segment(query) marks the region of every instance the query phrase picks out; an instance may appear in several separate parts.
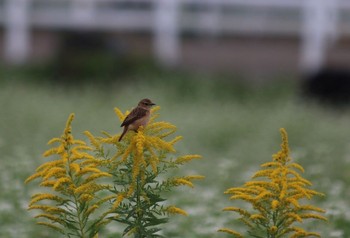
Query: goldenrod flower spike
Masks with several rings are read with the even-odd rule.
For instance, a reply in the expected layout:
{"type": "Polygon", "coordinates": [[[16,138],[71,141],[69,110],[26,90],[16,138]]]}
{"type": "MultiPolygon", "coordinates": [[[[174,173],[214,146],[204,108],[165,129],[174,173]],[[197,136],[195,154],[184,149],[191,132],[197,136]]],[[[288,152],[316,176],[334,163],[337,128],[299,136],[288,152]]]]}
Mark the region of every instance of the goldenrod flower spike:
{"type": "Polygon", "coordinates": [[[130,114],[128,113],[123,114],[119,108],[114,108],[114,111],[117,116],[118,116],[120,122],[124,121],[125,117],[126,119],[127,114],[130,114]]]}
{"type": "Polygon", "coordinates": [[[170,207],[166,208],[166,212],[168,212],[170,214],[178,214],[186,216],[188,216],[188,213],[185,211],[177,207],[173,206],[168,206],[170,207]]]}
{"type": "MultiPolygon", "coordinates": [[[[303,237],[314,236],[319,237],[319,234],[312,232],[308,232],[292,225],[297,222],[302,222],[306,219],[328,220],[325,217],[313,212],[324,213],[325,211],[315,206],[302,204],[303,200],[309,200],[315,195],[323,196],[323,194],[306,187],[311,186],[311,182],[302,177],[298,172],[304,172],[304,168],[299,164],[291,161],[287,131],[283,128],[280,130],[282,139],[281,150],[272,156],[272,162],[268,162],[261,165],[262,169],[258,171],[252,176],[252,180],[247,182],[241,187],[236,187],[228,189],[225,193],[231,195],[230,200],[240,200],[251,204],[255,212],[235,207],[227,207],[223,211],[232,211],[239,214],[241,220],[250,228],[247,232],[249,236],[258,237],[262,237],[262,234],[267,234],[266,238],[270,238],[281,237],[285,234],[291,234],[291,237],[303,237]]],[[[235,231],[225,228],[218,230],[237,236],[235,231]]]]}
{"type": "MultiPolygon", "coordinates": [[[[192,160],[202,158],[198,155],[187,155],[176,157],[174,145],[183,138],[179,136],[168,138],[176,132],[176,126],[166,122],[155,122],[158,114],[154,114],[160,107],[156,107],[147,112],[147,117],[140,117],[146,120],[139,124],[135,125],[128,119],[140,119],[137,111],[123,113],[118,108],[114,110],[120,121],[126,121],[123,126],[129,126],[132,131],[121,140],[119,134],[114,135],[104,132],[104,137],[95,137],[88,131],[83,132],[90,141],[91,147],[83,141],[74,139],[71,125],[75,114],[70,115],[67,121],[61,137],[51,139],[48,144],[53,147],[42,154],[50,160],[37,168],[35,173],[27,178],[26,183],[39,179],[40,186],[47,190],[32,196],[28,209],[40,211],[35,217],[39,220],[38,224],[43,225],[60,232],[66,237],[97,238],[99,229],[114,220],[126,224],[123,236],[134,233],[136,237],[159,237],[157,233],[160,229],[154,227],[167,222],[170,214],[188,215],[186,211],[174,206],[164,207],[166,199],[162,197],[165,191],[170,191],[174,187],[182,185],[194,188],[194,180],[204,179],[202,175],[191,175],[173,178],[165,176],[170,169],[177,169],[184,164],[192,160]],[[104,179],[108,184],[101,183],[99,179],[104,179]],[[149,123],[144,123],[149,119],[149,123]]],[[[147,107],[151,106],[151,102],[147,100],[141,100],[147,107]]]]}
{"type": "MultiPolygon", "coordinates": [[[[115,186],[112,190],[115,194],[112,203],[111,213],[116,214],[116,221],[128,224],[124,231],[124,235],[133,234],[138,237],[154,237],[159,236],[155,233],[160,229],[155,227],[163,223],[167,222],[167,215],[174,214],[187,215],[186,211],[174,206],[164,207],[164,203],[163,192],[168,191],[177,186],[183,186],[194,187],[194,181],[205,178],[199,175],[194,175],[166,178],[167,171],[171,169],[175,169],[192,160],[202,158],[198,155],[189,155],[174,157],[176,143],[183,138],[181,136],[171,137],[176,131],[176,126],[168,122],[160,121],[155,121],[159,114],[155,114],[161,107],[154,107],[149,111],[151,112],[149,123],[139,126],[135,132],[127,132],[120,142],[113,140],[116,136],[107,134],[107,137],[99,139],[102,149],[105,144],[113,144],[115,147],[115,154],[109,160],[113,162],[110,166],[110,171],[115,182],[115,186]]],[[[123,114],[118,108],[114,110],[121,121],[128,119],[128,113],[123,114]]]]}
{"type": "Polygon", "coordinates": [[[234,236],[235,237],[239,238],[243,238],[243,236],[239,233],[231,229],[226,228],[222,228],[218,230],[218,232],[222,232],[227,233],[234,236]]]}
{"type": "MultiPolygon", "coordinates": [[[[71,125],[75,114],[71,114],[67,120],[65,128],[61,137],[51,139],[48,144],[58,144],[57,146],[48,150],[44,154],[45,157],[55,156],[54,160],[49,161],[38,167],[35,173],[25,180],[26,184],[36,179],[41,179],[40,186],[47,187],[47,192],[33,195],[29,205],[29,210],[40,210],[40,212],[35,218],[40,219],[38,224],[47,226],[68,235],[70,233],[79,234],[80,237],[91,237],[96,234],[98,226],[91,227],[88,224],[88,217],[97,210],[101,204],[101,199],[97,198],[97,193],[106,188],[106,185],[98,184],[97,179],[102,178],[111,177],[109,173],[101,171],[99,167],[101,162],[86,151],[94,150],[82,141],[73,138],[71,125]]],[[[99,217],[96,222],[103,221],[105,217],[99,217]]]]}

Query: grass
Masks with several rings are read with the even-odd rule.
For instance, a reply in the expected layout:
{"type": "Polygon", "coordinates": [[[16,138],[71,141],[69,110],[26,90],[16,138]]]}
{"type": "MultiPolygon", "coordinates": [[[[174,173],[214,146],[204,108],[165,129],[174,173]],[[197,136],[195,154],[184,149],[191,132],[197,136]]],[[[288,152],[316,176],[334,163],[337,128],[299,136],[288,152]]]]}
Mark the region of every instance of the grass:
{"type": "MultiPolygon", "coordinates": [[[[214,77],[195,75],[169,74],[159,72],[151,74],[136,73],[114,82],[106,81],[104,85],[60,85],[44,81],[37,81],[33,83],[22,81],[10,81],[0,82],[0,209],[0,237],[17,238],[47,237],[54,238],[59,236],[46,229],[36,225],[31,213],[26,211],[29,198],[37,189],[33,184],[26,186],[22,183],[44,159],[41,155],[47,148],[46,143],[50,138],[60,135],[67,117],[73,111],[77,115],[72,127],[76,138],[84,139],[82,132],[87,129],[96,134],[103,130],[113,133],[120,132],[119,122],[113,112],[115,105],[125,111],[134,106],[140,98],[149,97],[162,107],[160,119],[171,122],[178,127],[178,135],[184,135],[184,140],[178,144],[178,150],[182,153],[197,153],[203,155],[204,159],[200,161],[194,161],[183,174],[202,174],[206,176],[206,180],[198,182],[195,189],[183,188],[174,193],[166,194],[171,202],[188,211],[189,217],[173,217],[170,223],[163,228],[165,237],[208,238],[228,237],[215,231],[225,225],[236,229],[232,214],[221,212],[221,209],[232,204],[223,193],[227,188],[240,185],[259,169],[259,165],[270,160],[272,154],[278,151],[280,142],[279,127],[285,127],[289,134],[291,151],[295,160],[306,169],[305,177],[313,182],[316,190],[326,193],[326,198],[315,201],[319,207],[327,209],[328,223],[316,222],[309,224],[324,237],[350,237],[350,203],[348,198],[350,189],[350,145],[349,109],[338,110],[308,102],[299,96],[296,83],[288,81],[250,85],[214,77]]],[[[121,229],[113,235],[102,234],[101,237],[119,237],[121,229]]]]}

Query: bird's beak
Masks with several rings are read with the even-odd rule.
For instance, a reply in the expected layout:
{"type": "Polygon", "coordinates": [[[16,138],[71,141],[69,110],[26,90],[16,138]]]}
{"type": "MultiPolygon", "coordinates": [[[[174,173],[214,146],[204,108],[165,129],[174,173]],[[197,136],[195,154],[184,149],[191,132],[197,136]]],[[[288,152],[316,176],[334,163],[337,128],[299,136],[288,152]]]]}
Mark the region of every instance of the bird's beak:
{"type": "Polygon", "coordinates": [[[157,105],[154,103],[149,104],[152,106],[157,105]]]}

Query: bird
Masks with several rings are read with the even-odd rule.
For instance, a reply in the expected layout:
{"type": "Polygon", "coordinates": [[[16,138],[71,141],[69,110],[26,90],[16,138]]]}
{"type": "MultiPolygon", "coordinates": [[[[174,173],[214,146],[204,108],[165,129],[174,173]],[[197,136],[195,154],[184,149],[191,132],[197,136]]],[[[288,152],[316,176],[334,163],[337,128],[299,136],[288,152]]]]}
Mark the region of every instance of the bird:
{"type": "Polygon", "coordinates": [[[128,132],[126,131],[132,130],[137,131],[140,126],[145,126],[148,124],[150,117],[150,110],[152,106],[157,105],[150,100],[150,99],[146,98],[144,99],[143,99],[138,103],[137,107],[132,110],[127,116],[124,120],[121,125],[121,127],[124,127],[123,131],[120,137],[119,138],[118,142],[120,142],[125,134],[128,132]]]}

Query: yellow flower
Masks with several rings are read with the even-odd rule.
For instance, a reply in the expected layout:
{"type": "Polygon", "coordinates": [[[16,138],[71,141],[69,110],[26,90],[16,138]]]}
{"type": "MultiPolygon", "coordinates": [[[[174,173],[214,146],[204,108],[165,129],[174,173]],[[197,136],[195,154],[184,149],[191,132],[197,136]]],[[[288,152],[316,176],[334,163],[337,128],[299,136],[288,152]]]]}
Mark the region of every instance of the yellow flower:
{"type": "Polygon", "coordinates": [[[56,195],[45,193],[40,193],[33,195],[30,203],[29,206],[30,207],[34,204],[40,201],[45,200],[51,200],[59,202],[62,202],[64,199],[56,195]]]}
{"type": "Polygon", "coordinates": [[[307,219],[311,218],[316,219],[327,221],[327,218],[321,215],[317,214],[313,214],[309,213],[311,214],[302,214],[299,216],[303,219],[307,219]]]}
{"type": "Polygon", "coordinates": [[[94,199],[94,196],[90,194],[85,194],[81,195],[79,200],[82,202],[82,203],[92,201],[90,200],[94,199]]]}
{"type": "Polygon", "coordinates": [[[182,164],[190,161],[194,159],[200,159],[203,157],[199,155],[184,155],[186,156],[181,156],[176,159],[175,162],[175,163],[180,164],[182,164]]]}
{"type": "Polygon", "coordinates": [[[63,184],[67,184],[68,182],[68,184],[72,182],[71,179],[72,178],[66,177],[62,177],[58,179],[55,183],[53,187],[54,190],[56,190],[63,184]]]}
{"type": "MultiPolygon", "coordinates": [[[[149,163],[151,166],[153,173],[155,173],[155,175],[158,171],[157,167],[159,163],[159,159],[158,157],[154,155],[154,156],[152,155],[149,159],[149,163]]],[[[151,154],[153,154],[152,152],[151,154]]]]}
{"type": "Polygon", "coordinates": [[[64,209],[58,207],[47,205],[33,205],[29,207],[28,210],[37,209],[44,211],[46,211],[52,214],[59,213],[66,213],[68,212],[64,209]]]}
{"type": "Polygon", "coordinates": [[[232,206],[230,207],[226,207],[222,210],[225,211],[231,211],[239,213],[241,215],[250,217],[251,215],[250,213],[243,209],[236,207],[232,207],[232,206]]]}
{"type": "Polygon", "coordinates": [[[266,217],[262,216],[264,215],[258,214],[254,214],[250,216],[250,219],[253,220],[261,219],[262,220],[266,220],[266,217]]]}
{"type": "Polygon", "coordinates": [[[84,133],[89,139],[91,144],[94,146],[95,150],[99,150],[101,145],[100,141],[95,138],[89,131],[85,131],[84,133]]]}
{"type": "MultiPolygon", "coordinates": [[[[151,110],[151,118],[149,124],[144,127],[142,126],[138,129],[136,133],[129,133],[128,137],[122,141],[126,143],[113,142],[118,149],[117,153],[113,156],[113,160],[120,158],[120,164],[127,163],[129,159],[132,160],[132,183],[135,183],[139,176],[144,176],[145,172],[149,166],[153,173],[158,173],[158,165],[163,162],[162,154],[167,153],[175,153],[174,144],[182,138],[181,136],[174,137],[176,138],[169,141],[165,138],[176,131],[176,126],[173,125],[167,122],[156,122],[154,121],[157,115],[152,114],[160,108],[156,107],[151,110]]],[[[193,187],[191,179],[200,179],[203,177],[194,177],[192,178],[181,178],[172,182],[176,185],[185,185],[193,187]]],[[[182,156],[176,159],[175,163],[180,164],[185,163],[193,159],[202,158],[198,155],[188,155],[186,156],[182,156]]],[[[120,121],[124,120],[128,113],[122,113],[120,109],[116,108],[114,110],[120,121]]],[[[109,134],[107,138],[99,140],[103,143],[110,139],[115,137],[109,134]]],[[[130,186],[128,193],[128,195],[132,189],[136,186],[130,186]]]]}
{"type": "Polygon", "coordinates": [[[233,211],[241,214],[241,220],[253,230],[256,229],[263,233],[278,235],[278,237],[284,234],[283,232],[293,232],[292,237],[306,236],[315,233],[293,228],[292,225],[295,222],[303,222],[303,219],[310,219],[327,220],[324,216],[312,213],[306,213],[307,211],[322,212],[325,211],[317,207],[309,205],[300,205],[299,200],[304,199],[310,199],[315,195],[323,195],[323,194],[307,188],[307,186],[311,186],[311,182],[301,177],[300,172],[304,172],[304,168],[299,164],[291,162],[290,151],[288,143],[288,139],[287,132],[283,128],[280,130],[282,138],[281,150],[274,154],[271,162],[268,162],[261,165],[262,169],[258,171],[253,175],[252,180],[247,182],[241,187],[228,188],[224,193],[231,194],[230,200],[242,200],[251,204],[254,210],[258,212],[250,215],[250,212],[234,207],[228,207],[223,211],[233,211]],[[282,224],[282,227],[278,227],[270,224],[282,224]],[[259,178],[258,182],[253,179],[259,178]]]}
{"type": "Polygon", "coordinates": [[[93,182],[86,182],[88,183],[84,183],[76,188],[74,191],[74,194],[77,195],[85,193],[88,194],[92,194],[96,192],[97,191],[101,190],[104,187],[93,182]]]}
{"type": "Polygon", "coordinates": [[[41,175],[43,178],[43,180],[47,180],[52,177],[58,178],[63,177],[65,177],[66,173],[66,170],[64,168],[60,167],[53,167],[45,171],[45,173],[41,173],[41,175]]]}
{"type": "Polygon", "coordinates": [[[125,198],[125,194],[123,193],[119,193],[121,194],[118,194],[116,198],[114,203],[113,204],[112,210],[113,209],[114,209],[118,208],[121,203],[124,199],[125,198]]]}
{"type": "MultiPolygon", "coordinates": [[[[102,163],[87,152],[93,150],[82,141],[73,138],[71,124],[75,114],[71,114],[66,122],[66,126],[60,138],[54,138],[49,141],[48,145],[59,144],[43,153],[45,157],[50,157],[54,155],[55,159],[47,162],[39,166],[34,174],[28,177],[25,182],[27,183],[37,179],[41,179],[40,186],[44,186],[49,191],[46,193],[39,193],[32,196],[29,206],[29,210],[37,209],[41,211],[35,218],[49,220],[49,222],[38,222],[38,224],[44,225],[61,231],[68,227],[62,217],[69,217],[69,219],[73,219],[81,215],[74,213],[74,209],[67,209],[67,207],[76,207],[78,213],[83,213],[88,216],[96,210],[103,201],[97,198],[96,193],[107,187],[97,183],[96,180],[103,177],[108,177],[112,175],[102,171],[97,167],[102,163]],[[59,225],[50,223],[58,223],[59,225]]],[[[84,222],[89,221],[86,218],[84,222]]]]}
{"type": "Polygon", "coordinates": [[[132,176],[133,182],[136,182],[136,180],[140,173],[141,167],[143,163],[142,164],[142,160],[139,156],[135,156],[133,159],[132,176]]]}
{"type": "Polygon", "coordinates": [[[56,181],[57,180],[47,180],[42,182],[38,185],[40,186],[45,187],[53,187],[55,185],[56,181]]]}
{"type": "Polygon", "coordinates": [[[170,214],[178,214],[186,216],[188,215],[187,212],[177,207],[173,206],[169,206],[168,208],[167,206],[166,212],[168,212],[170,214]]]}
{"type": "Polygon", "coordinates": [[[130,187],[129,188],[127,193],[127,197],[132,197],[130,196],[134,193],[135,189],[135,185],[136,187],[135,183],[131,183],[130,187]]]}
{"type": "Polygon", "coordinates": [[[123,122],[127,115],[128,114],[130,113],[123,114],[119,108],[114,108],[114,111],[115,113],[118,117],[121,123],[122,122],[123,122]]]}
{"type": "Polygon", "coordinates": [[[205,178],[205,176],[199,175],[188,175],[190,176],[185,176],[184,179],[189,181],[194,180],[200,180],[205,178]]]}
{"type": "MultiPolygon", "coordinates": [[[[165,173],[169,170],[178,168],[183,164],[192,160],[202,158],[199,155],[175,156],[175,144],[183,137],[179,136],[172,136],[176,130],[176,126],[164,121],[159,122],[155,121],[159,114],[154,114],[160,107],[155,107],[151,109],[151,117],[148,124],[140,127],[135,131],[129,131],[122,141],[118,142],[119,134],[115,135],[104,133],[104,137],[97,139],[90,134],[86,133],[94,147],[98,148],[97,153],[108,161],[106,165],[112,175],[115,182],[115,186],[111,186],[110,191],[116,195],[109,199],[111,206],[110,213],[117,214],[118,220],[129,224],[124,233],[125,234],[139,233],[141,230],[145,233],[150,234],[154,232],[148,229],[157,230],[148,226],[157,226],[158,221],[151,221],[149,225],[145,223],[146,227],[137,220],[143,217],[151,217],[170,214],[176,214],[187,215],[187,212],[175,206],[164,207],[164,198],[160,197],[161,192],[170,190],[175,186],[183,185],[193,187],[193,181],[203,179],[205,176],[197,175],[192,175],[172,178],[158,176],[165,173]],[[108,146],[108,152],[112,150],[113,154],[109,157],[104,150],[104,145],[108,146]],[[140,216],[136,218],[127,214],[139,214],[140,216]]],[[[115,108],[114,110],[120,121],[124,120],[128,113],[115,108]]],[[[82,167],[80,173],[85,170],[82,167]]],[[[159,221],[166,220],[161,218],[159,221]]],[[[79,190],[78,186],[75,190],[79,190]]]]}
{"type": "Polygon", "coordinates": [[[182,185],[186,185],[192,188],[194,187],[193,183],[189,181],[184,178],[176,178],[175,180],[174,178],[172,182],[176,185],[174,186],[182,185]]]}
{"type": "Polygon", "coordinates": [[[275,234],[276,233],[278,229],[277,226],[272,226],[269,231],[271,235],[272,234],[275,234]]]}
{"type": "Polygon", "coordinates": [[[217,231],[219,232],[223,232],[233,235],[238,238],[243,238],[243,236],[239,233],[233,230],[226,228],[222,228],[217,231]]]}
{"type": "Polygon", "coordinates": [[[271,208],[272,210],[276,210],[276,209],[279,205],[279,201],[277,200],[273,200],[271,203],[271,208]]]}
{"type": "Polygon", "coordinates": [[[322,209],[315,206],[309,205],[303,205],[299,207],[300,210],[311,211],[317,211],[315,212],[325,213],[325,210],[322,209]]]}
{"type": "Polygon", "coordinates": [[[38,214],[40,215],[36,215],[35,218],[40,218],[42,217],[50,220],[54,222],[61,223],[61,225],[64,221],[56,216],[48,214],[38,214]]]}
{"type": "Polygon", "coordinates": [[[80,165],[76,163],[72,163],[68,166],[70,166],[70,170],[74,171],[75,173],[79,173],[80,171],[80,165]]]}
{"type": "Polygon", "coordinates": [[[143,154],[144,147],[145,141],[146,140],[144,135],[143,134],[143,128],[142,125],[139,129],[137,134],[136,135],[136,154],[139,155],[143,154]]]}

